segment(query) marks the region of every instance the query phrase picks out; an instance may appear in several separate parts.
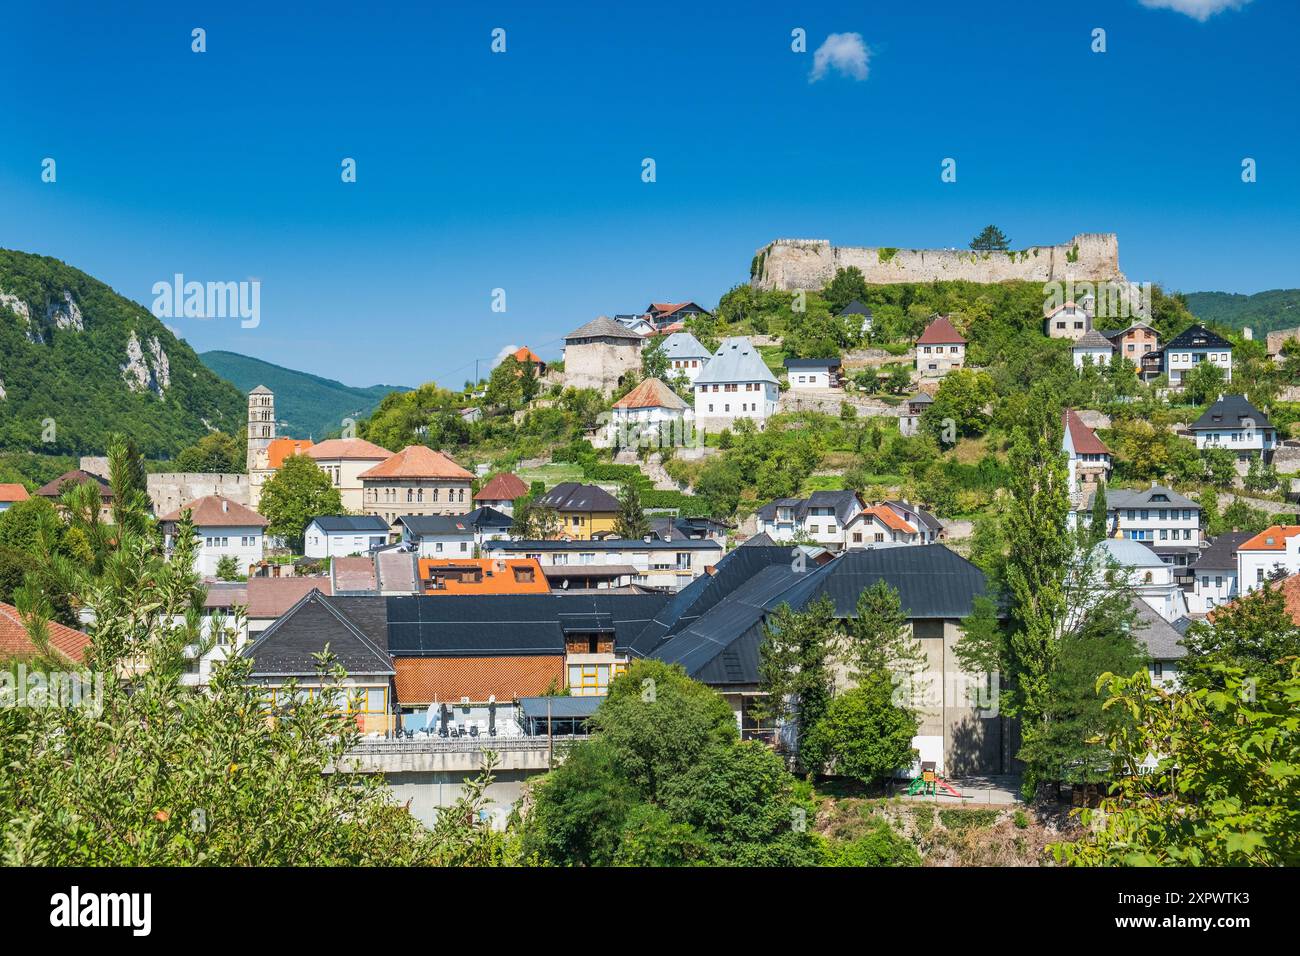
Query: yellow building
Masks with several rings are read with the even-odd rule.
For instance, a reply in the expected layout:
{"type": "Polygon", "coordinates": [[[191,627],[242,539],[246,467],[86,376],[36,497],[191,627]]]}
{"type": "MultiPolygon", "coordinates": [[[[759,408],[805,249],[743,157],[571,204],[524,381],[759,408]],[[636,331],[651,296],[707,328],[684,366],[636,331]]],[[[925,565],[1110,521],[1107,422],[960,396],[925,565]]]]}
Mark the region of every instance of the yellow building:
{"type": "Polygon", "coordinates": [[[590,539],[596,536],[613,533],[620,506],[618,500],[608,492],[596,485],[585,485],[574,482],[566,482],[557,485],[533,503],[537,507],[552,510],[560,517],[557,537],[576,539],[590,539]]]}

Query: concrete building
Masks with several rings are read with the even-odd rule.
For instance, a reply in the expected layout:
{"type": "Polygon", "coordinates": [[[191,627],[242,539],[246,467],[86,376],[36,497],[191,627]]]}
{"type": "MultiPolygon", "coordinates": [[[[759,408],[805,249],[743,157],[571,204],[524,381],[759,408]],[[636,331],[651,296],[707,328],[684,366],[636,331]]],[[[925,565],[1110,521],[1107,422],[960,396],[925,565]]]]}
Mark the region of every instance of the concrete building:
{"type": "Polygon", "coordinates": [[[535,507],[554,512],[558,518],[557,537],[572,539],[589,539],[600,536],[607,536],[613,533],[620,506],[617,498],[597,485],[574,482],[561,482],[533,502],[535,507]]]}
{"type": "Polygon", "coordinates": [[[462,515],[472,510],[472,474],[444,454],[422,445],[412,445],[358,475],[363,489],[362,511],[382,516],[394,531],[399,531],[399,518],[408,515],[462,515]]]}
{"type": "Polygon", "coordinates": [[[652,534],[643,539],[616,539],[569,541],[507,540],[487,542],[482,549],[486,557],[521,557],[537,559],[554,589],[568,581],[569,588],[602,589],[632,585],[675,591],[687,586],[722,558],[723,544],[709,538],[693,539],[672,536],[668,539],[652,534]]]}
{"type": "Polygon", "coordinates": [[[1109,365],[1115,353],[1115,346],[1104,336],[1095,330],[1090,330],[1076,340],[1072,348],[1073,363],[1076,368],[1080,368],[1089,363],[1095,366],[1109,365]]]}
{"type": "Polygon", "coordinates": [[[638,448],[683,447],[687,442],[687,420],[695,417],[689,405],[660,379],[652,377],[644,380],[612,405],[605,439],[611,447],[638,448]]]}
{"type": "Polygon", "coordinates": [[[1249,532],[1232,531],[1221,534],[1214,538],[1200,554],[1191,570],[1193,577],[1193,589],[1187,594],[1190,613],[1204,614],[1223,604],[1233,600],[1239,595],[1237,548],[1254,536],[1249,532]]]}
{"type": "Polygon", "coordinates": [[[1063,414],[1063,449],[1067,456],[1067,467],[1069,487],[1072,499],[1079,501],[1095,492],[1098,485],[1109,480],[1113,461],[1113,453],[1079,417],[1072,409],[1066,409],[1063,414]]]}
{"type": "Polygon", "coordinates": [[[181,508],[158,518],[164,535],[165,551],[169,557],[174,552],[178,527],[183,511],[189,510],[198,541],[195,551],[194,571],[203,576],[216,576],[218,565],[223,558],[233,558],[239,574],[247,574],[251,566],[261,561],[264,555],[267,519],[250,508],[214,494],[188,503],[181,508]]]}
{"type": "Polygon", "coordinates": [[[329,476],[334,487],[339,490],[343,508],[350,512],[358,512],[364,509],[364,488],[359,476],[394,456],[392,452],[368,441],[356,438],[339,438],[325,440],[308,448],[305,453],[315,461],[318,467],[329,476]]]}
{"type": "Polygon", "coordinates": [[[1189,609],[1185,594],[1174,577],[1174,568],[1167,564],[1149,548],[1133,539],[1110,538],[1101,541],[1099,547],[1104,551],[1106,558],[1127,573],[1129,583],[1137,595],[1166,621],[1173,622],[1186,617],[1189,609]]]}
{"type": "Polygon", "coordinates": [[[841,362],[839,357],[821,359],[804,359],[786,358],[783,364],[787,371],[789,385],[793,389],[817,389],[826,390],[841,387],[841,362]]]}
{"type": "Polygon", "coordinates": [[[1138,321],[1123,329],[1102,331],[1101,335],[1111,343],[1114,349],[1112,361],[1121,357],[1133,363],[1143,381],[1148,381],[1158,376],[1161,370],[1161,356],[1158,333],[1149,325],[1144,322],[1138,321]]]}
{"type": "Polygon", "coordinates": [[[916,342],[915,369],[924,377],[941,377],[964,366],[966,341],[956,330],[946,316],[939,315],[933,319],[916,342]]]}
{"type": "Polygon", "coordinates": [[[595,389],[607,394],[622,386],[628,372],[639,368],[644,340],[642,336],[602,315],[565,336],[564,359],[564,378],[566,387],[595,389]]]}
{"type": "Polygon", "coordinates": [[[1047,313],[1044,321],[1045,331],[1049,337],[1076,340],[1080,340],[1089,332],[1093,330],[1093,317],[1089,302],[1076,303],[1069,300],[1047,313]]]}
{"type": "MultiPolygon", "coordinates": [[[[1185,574],[1199,555],[1201,544],[1201,507],[1196,502],[1153,482],[1151,487],[1137,490],[1111,489],[1106,490],[1108,534],[1146,544],[1167,563],[1185,574]]],[[[1079,511],[1071,511],[1072,521],[1077,521],[1081,514],[1086,521],[1092,506],[1093,493],[1086,496],[1079,511]]]]}
{"type": "Polygon", "coordinates": [[[304,531],[304,555],[309,558],[321,559],[363,555],[383,547],[388,544],[389,526],[384,519],[376,515],[339,515],[315,517],[311,520],[304,531]]]}
{"type": "Polygon", "coordinates": [[[397,519],[403,545],[414,551],[422,558],[474,558],[475,544],[475,533],[466,516],[431,515],[404,515],[397,519]]]}
{"type": "Polygon", "coordinates": [[[529,495],[529,488],[522,480],[512,473],[504,472],[496,475],[484,484],[472,499],[476,508],[490,508],[507,515],[513,516],[516,499],[529,495]]]}
{"type": "Polygon", "coordinates": [[[709,430],[720,430],[733,426],[738,419],[747,418],[761,428],[768,418],[776,412],[779,395],[779,383],[747,336],[725,338],[694,383],[696,427],[709,430]]]}
{"type": "Polygon", "coordinates": [[[906,437],[911,437],[920,433],[922,417],[934,400],[927,392],[918,392],[905,399],[901,411],[899,426],[900,434],[906,437]]]}

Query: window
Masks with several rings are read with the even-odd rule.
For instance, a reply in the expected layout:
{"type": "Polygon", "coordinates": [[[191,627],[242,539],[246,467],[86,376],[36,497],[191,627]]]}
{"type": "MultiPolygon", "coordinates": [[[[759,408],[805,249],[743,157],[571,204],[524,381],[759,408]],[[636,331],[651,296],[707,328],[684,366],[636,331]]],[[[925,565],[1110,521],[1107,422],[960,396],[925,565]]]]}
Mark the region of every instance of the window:
{"type": "Polygon", "coordinates": [[[1158,680],[1163,679],[1163,666],[1162,662],[1157,661],[1153,662],[1154,678],[1158,680]]]}

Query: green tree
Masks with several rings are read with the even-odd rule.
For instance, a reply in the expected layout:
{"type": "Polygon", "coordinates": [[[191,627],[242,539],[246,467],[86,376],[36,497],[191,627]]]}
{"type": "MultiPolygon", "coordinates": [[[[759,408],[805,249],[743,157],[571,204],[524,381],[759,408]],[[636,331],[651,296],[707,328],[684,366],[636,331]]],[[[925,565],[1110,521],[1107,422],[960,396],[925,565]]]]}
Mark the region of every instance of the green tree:
{"type": "Polygon", "coordinates": [[[804,739],[826,711],[834,690],[833,657],[839,634],[834,605],[827,596],[823,595],[798,612],[783,602],[768,618],[760,648],[760,689],[764,695],[754,705],[755,713],[761,718],[796,724],[797,753],[802,751],[804,739]]]}
{"type": "Polygon", "coordinates": [[[639,539],[650,533],[650,524],[644,513],[638,486],[635,481],[627,481],[622,486],[619,498],[619,511],[615,520],[615,532],[621,539],[639,539]]]}
{"type": "Polygon", "coordinates": [[[665,350],[666,337],[655,335],[641,351],[641,368],[643,378],[657,378],[664,381],[667,377],[670,369],[669,359],[665,350]]]}
{"type": "Polygon", "coordinates": [[[1100,481],[1095,489],[1092,504],[1089,525],[1090,538],[1093,543],[1101,541],[1109,536],[1109,524],[1107,491],[1105,481],[1100,481]]]}
{"type": "Polygon", "coordinates": [[[857,681],[865,682],[872,677],[882,676],[894,683],[917,677],[925,666],[925,657],[920,642],[913,637],[906,615],[902,609],[898,591],[883,580],[878,580],[859,594],[856,609],[856,616],[848,621],[846,630],[847,656],[855,665],[857,681]]]}
{"type": "Polygon", "coordinates": [[[822,295],[831,313],[840,313],[853,299],[864,300],[868,297],[867,286],[863,273],[856,265],[837,270],[831,281],[823,290],[822,295]]]}
{"type": "Polygon", "coordinates": [[[1227,448],[1204,448],[1200,453],[1203,462],[1207,480],[1213,485],[1219,488],[1230,488],[1236,478],[1235,457],[1227,448]]]}
{"type": "Polygon", "coordinates": [[[1182,377],[1183,393],[1188,402],[1197,405],[1215,401],[1221,393],[1227,379],[1222,368],[1216,364],[1206,361],[1195,365],[1190,372],[1186,372],[1182,377]]]}
{"type": "Polygon", "coordinates": [[[182,450],[174,459],[173,466],[176,471],[202,473],[232,473],[245,471],[246,446],[227,433],[215,431],[200,438],[198,442],[182,450]]]}
{"type": "Polygon", "coordinates": [[[1253,677],[1219,662],[1207,663],[1211,673],[1197,688],[1174,693],[1152,686],[1144,670],[1127,677],[1108,674],[1098,683],[1105,688],[1108,708],[1128,710],[1132,720],[1113,729],[1105,742],[1116,763],[1116,791],[1095,811],[1081,811],[1087,834],[1082,839],[1052,846],[1056,859],[1074,866],[1295,866],[1300,864],[1300,741],[1294,707],[1300,696],[1300,661],[1291,660],[1282,672],[1253,677]],[[1152,773],[1140,772],[1153,756],[1158,761],[1152,773]]]}
{"type": "MultiPolygon", "coordinates": [[[[1300,657],[1300,629],[1289,613],[1284,592],[1272,583],[1256,588],[1231,602],[1215,609],[1212,620],[1196,621],[1188,629],[1183,641],[1191,659],[1222,664],[1239,672],[1247,679],[1269,677],[1280,680],[1290,671],[1289,658],[1300,657]]],[[[1223,672],[1201,667],[1188,670],[1183,676],[1184,683],[1193,686],[1209,686],[1217,680],[1222,687],[1223,672]]]]}
{"type": "Polygon", "coordinates": [[[912,741],[918,730],[918,720],[911,711],[894,703],[894,685],[887,674],[877,673],[867,677],[859,687],[836,696],[805,739],[803,757],[807,764],[829,774],[851,778],[868,785],[887,778],[896,771],[910,767],[917,756],[912,741]]]}
{"type": "Polygon", "coordinates": [[[239,565],[235,558],[229,554],[219,559],[216,569],[216,576],[219,580],[226,581],[235,581],[243,579],[239,565]]]}
{"type": "Polygon", "coordinates": [[[1003,232],[996,225],[987,225],[970,243],[970,248],[979,251],[1006,251],[1009,247],[1009,241],[1003,232]]]}
{"type": "Polygon", "coordinates": [[[292,549],[301,550],[304,530],[311,519],[318,516],[343,514],[343,508],[339,491],[311,458],[303,455],[296,455],[286,458],[277,472],[264,484],[259,505],[260,512],[269,520],[268,533],[285,539],[292,549]]]}
{"type": "Polygon", "coordinates": [[[946,422],[952,421],[956,436],[979,436],[987,430],[991,417],[985,408],[993,403],[995,396],[993,381],[985,374],[967,369],[958,369],[945,376],[932,403],[923,416],[924,423],[938,441],[948,441],[946,422]]]}

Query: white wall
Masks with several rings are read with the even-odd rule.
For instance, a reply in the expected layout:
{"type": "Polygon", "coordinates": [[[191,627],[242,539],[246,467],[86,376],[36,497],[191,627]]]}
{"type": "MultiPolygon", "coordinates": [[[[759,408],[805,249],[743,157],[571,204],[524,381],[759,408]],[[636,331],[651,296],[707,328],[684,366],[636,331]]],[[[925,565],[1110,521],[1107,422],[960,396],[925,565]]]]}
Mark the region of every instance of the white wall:
{"type": "Polygon", "coordinates": [[[1219,569],[1200,573],[1195,576],[1192,592],[1188,596],[1189,610],[1194,613],[1206,613],[1216,607],[1236,597],[1238,592],[1238,575],[1235,569],[1219,569]]]}
{"type": "Polygon", "coordinates": [[[308,527],[304,537],[304,555],[311,558],[342,557],[358,554],[364,554],[370,549],[380,547],[387,543],[389,537],[383,532],[322,532],[317,525],[313,524],[308,527]]]}
{"type": "Polygon", "coordinates": [[[224,527],[197,527],[198,545],[196,550],[195,571],[201,575],[210,576],[216,575],[217,565],[222,558],[228,556],[235,558],[240,574],[247,574],[249,564],[261,561],[264,555],[265,536],[261,527],[228,526],[224,527]]]}
{"type": "Polygon", "coordinates": [[[1240,589],[1244,592],[1250,592],[1259,587],[1263,581],[1269,581],[1281,566],[1289,576],[1300,573],[1300,534],[1294,534],[1285,539],[1285,549],[1269,551],[1238,551],[1238,577],[1240,589]]]}
{"type": "Polygon", "coordinates": [[[747,383],[741,382],[736,391],[726,391],[726,384],[716,383],[719,389],[714,393],[712,384],[697,384],[695,388],[695,413],[697,417],[713,419],[730,419],[749,418],[762,421],[774,414],[779,397],[779,387],[775,384],[763,382],[747,383]],[[746,391],[746,386],[751,386],[750,390],[746,391]]]}
{"type": "Polygon", "coordinates": [[[1226,381],[1231,381],[1231,350],[1211,349],[1180,350],[1166,351],[1164,355],[1164,370],[1172,386],[1180,385],[1183,375],[1189,372],[1202,361],[1208,361],[1224,370],[1226,381]]]}
{"type": "Polygon", "coordinates": [[[828,389],[832,387],[830,371],[826,369],[788,369],[787,373],[790,387],[794,389],[828,389]]]}
{"type": "Polygon", "coordinates": [[[462,535],[441,535],[435,536],[425,535],[420,537],[418,543],[418,555],[422,558],[451,559],[474,557],[474,534],[470,532],[462,535]]]}

